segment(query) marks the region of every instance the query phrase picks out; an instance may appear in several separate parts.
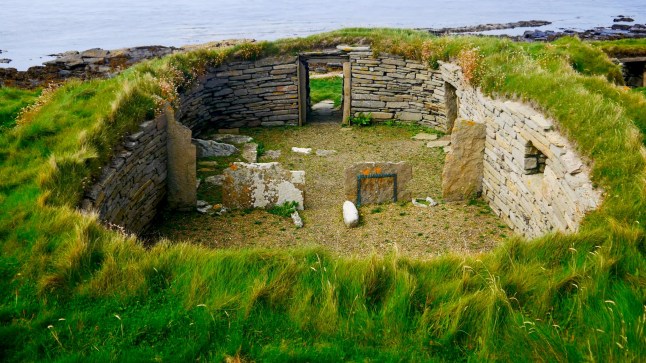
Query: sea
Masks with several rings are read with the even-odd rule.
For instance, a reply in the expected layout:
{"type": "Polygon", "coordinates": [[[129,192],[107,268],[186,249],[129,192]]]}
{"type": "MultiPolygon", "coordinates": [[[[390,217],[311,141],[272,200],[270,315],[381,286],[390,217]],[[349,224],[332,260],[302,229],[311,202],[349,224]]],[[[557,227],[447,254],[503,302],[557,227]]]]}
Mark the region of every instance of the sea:
{"type": "MultiPolygon", "coordinates": [[[[602,26],[611,26],[615,17],[621,15],[631,17],[638,23],[646,24],[646,0],[516,0],[512,1],[490,0],[244,0],[0,0],[0,58],[11,59],[10,63],[0,65],[22,70],[51,59],[51,55],[71,50],[84,50],[92,48],[114,49],[126,47],[149,45],[180,46],[234,38],[249,38],[264,40],[302,36],[348,27],[440,28],[528,20],[548,20],[553,24],[536,29],[547,30],[575,29],[584,30],[602,26]]],[[[517,29],[495,32],[516,35],[528,29],[517,29]]]]}

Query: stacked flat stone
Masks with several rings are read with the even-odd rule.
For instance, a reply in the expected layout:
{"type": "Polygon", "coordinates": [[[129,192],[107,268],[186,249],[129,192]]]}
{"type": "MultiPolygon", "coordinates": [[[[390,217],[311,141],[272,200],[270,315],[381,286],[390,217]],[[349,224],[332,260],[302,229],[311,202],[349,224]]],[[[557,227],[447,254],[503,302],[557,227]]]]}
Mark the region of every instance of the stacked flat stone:
{"type": "Polygon", "coordinates": [[[516,232],[528,237],[536,237],[551,231],[575,232],[586,213],[597,208],[601,202],[601,191],[594,188],[590,179],[590,171],[576,151],[574,146],[555,130],[553,121],[543,116],[539,111],[518,102],[494,100],[486,96],[466,83],[458,66],[442,62],[440,69],[443,79],[456,87],[460,117],[486,125],[482,187],[483,195],[495,213],[508,223],[516,232]]]}
{"type": "Polygon", "coordinates": [[[444,84],[439,72],[431,70],[425,65],[420,62],[391,55],[381,55],[375,58],[371,51],[354,51],[349,53],[351,65],[352,88],[351,99],[351,114],[356,116],[360,113],[371,113],[374,120],[384,120],[393,119],[412,122],[445,130],[446,118],[444,99],[444,84]]]}
{"type": "Polygon", "coordinates": [[[97,211],[101,220],[124,227],[128,232],[141,232],[147,227],[157,213],[157,208],[166,195],[167,187],[167,164],[168,160],[167,147],[167,120],[166,115],[161,115],[154,120],[145,122],[140,125],[138,131],[126,137],[125,141],[120,149],[116,151],[110,163],[104,167],[100,176],[97,181],[86,193],[82,208],[88,211],[92,210],[97,211]]]}
{"type": "Polygon", "coordinates": [[[298,90],[297,57],[287,57],[271,58],[255,61],[246,61],[234,62],[215,68],[208,69],[207,73],[199,78],[197,85],[183,95],[181,101],[181,114],[180,121],[195,131],[205,128],[227,128],[292,125],[298,125],[298,90]]]}

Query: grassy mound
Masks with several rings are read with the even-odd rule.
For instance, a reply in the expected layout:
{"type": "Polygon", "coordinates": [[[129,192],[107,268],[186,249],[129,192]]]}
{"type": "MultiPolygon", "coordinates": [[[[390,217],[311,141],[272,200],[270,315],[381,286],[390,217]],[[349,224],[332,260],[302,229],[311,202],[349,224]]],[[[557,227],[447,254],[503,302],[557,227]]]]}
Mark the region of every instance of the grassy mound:
{"type": "Polygon", "coordinates": [[[267,361],[402,360],[546,360],[645,361],[646,207],[644,136],[646,129],[646,101],[643,95],[622,88],[619,70],[598,47],[569,38],[548,44],[519,44],[498,38],[437,38],[415,31],[350,29],[306,38],[247,44],[221,50],[201,50],[140,64],[112,79],[69,83],[40,97],[36,106],[23,113],[18,125],[0,136],[0,361],[84,360],[224,360],[230,358],[267,361]],[[146,250],[133,236],[103,227],[95,217],[75,211],[83,189],[99,171],[122,136],[144,120],[152,118],[166,101],[176,105],[178,94],[208,66],[234,59],[248,59],[356,42],[371,43],[375,51],[398,54],[436,65],[440,61],[455,60],[471,83],[491,95],[530,102],[557,121],[559,129],[576,143],[580,153],[593,161],[592,180],[606,192],[602,208],[587,217],[576,235],[552,234],[533,241],[510,240],[491,254],[467,257],[450,255],[428,261],[404,259],[396,255],[368,258],[334,258],[323,250],[245,251],[210,250],[179,242],[166,242],[146,250]]]}

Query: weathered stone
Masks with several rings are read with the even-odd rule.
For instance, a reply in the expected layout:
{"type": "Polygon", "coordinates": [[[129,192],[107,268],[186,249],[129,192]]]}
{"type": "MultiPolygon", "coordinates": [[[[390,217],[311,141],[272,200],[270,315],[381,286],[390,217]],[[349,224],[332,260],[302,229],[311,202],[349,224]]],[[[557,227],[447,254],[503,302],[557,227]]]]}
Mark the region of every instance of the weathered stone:
{"type": "Polygon", "coordinates": [[[238,149],[234,146],[229,144],[217,142],[212,140],[192,139],[192,143],[196,146],[197,156],[198,158],[213,157],[221,157],[230,156],[238,152],[238,149]]]}
{"type": "Polygon", "coordinates": [[[167,135],[168,163],[167,184],[168,194],[167,199],[169,208],[176,210],[191,210],[196,202],[196,148],[191,142],[191,130],[176,121],[171,107],[167,106],[166,112],[167,118],[167,135]]]}
{"type": "MultiPolygon", "coordinates": [[[[345,193],[346,199],[357,201],[357,184],[360,176],[366,176],[378,174],[396,174],[397,182],[397,200],[403,200],[410,199],[410,193],[406,188],[407,184],[412,178],[412,168],[410,164],[406,162],[362,162],[353,164],[345,170],[345,193]]],[[[378,178],[371,178],[361,179],[361,205],[388,202],[392,202],[394,197],[395,179],[392,177],[380,177],[378,178]]]]}
{"type": "Polygon", "coordinates": [[[452,148],[451,152],[447,155],[442,176],[442,182],[443,196],[444,200],[450,201],[461,200],[479,196],[482,191],[483,165],[483,161],[485,145],[486,129],[485,125],[466,120],[457,120],[454,125],[451,136],[451,144],[452,148]]]}
{"type": "Polygon", "coordinates": [[[291,172],[282,168],[279,163],[245,163],[235,162],[229,168],[225,170],[223,188],[223,204],[228,208],[242,209],[249,208],[267,208],[287,202],[294,201],[298,203],[297,209],[302,210],[304,205],[304,172],[291,172]]]}
{"type": "Polygon", "coordinates": [[[257,161],[257,152],[258,144],[254,143],[247,143],[243,145],[242,156],[246,161],[252,163],[256,163],[257,161]]]}
{"type": "Polygon", "coordinates": [[[342,208],[344,224],[348,227],[351,228],[358,226],[359,222],[359,214],[358,210],[354,204],[350,201],[345,201],[342,208]]]}
{"type": "Polygon", "coordinates": [[[215,134],[209,139],[216,141],[224,143],[235,144],[241,144],[250,142],[254,139],[253,138],[249,136],[236,134],[215,134]]]}

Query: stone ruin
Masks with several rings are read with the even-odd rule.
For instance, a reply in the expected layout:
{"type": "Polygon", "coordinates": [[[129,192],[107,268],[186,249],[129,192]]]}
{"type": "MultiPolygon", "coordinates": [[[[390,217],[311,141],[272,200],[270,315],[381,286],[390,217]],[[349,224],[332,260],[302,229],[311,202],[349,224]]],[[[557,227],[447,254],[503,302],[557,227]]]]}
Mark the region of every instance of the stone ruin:
{"type": "MultiPolygon", "coordinates": [[[[289,56],[232,62],[207,69],[192,88],[182,93],[177,113],[169,111],[154,120],[143,123],[137,132],[129,136],[94,185],[86,191],[83,208],[97,211],[101,219],[125,227],[128,231],[138,232],[146,229],[163,200],[176,209],[195,209],[195,158],[191,140],[204,130],[262,126],[303,125],[307,123],[308,91],[306,61],[338,57],[342,61],[344,77],[343,111],[348,115],[370,112],[376,120],[395,119],[432,127],[450,134],[450,140],[433,140],[428,143],[442,143],[448,153],[443,174],[444,200],[463,200],[481,195],[495,213],[519,234],[532,237],[552,231],[576,231],[585,214],[600,205],[602,192],[594,187],[590,179],[590,169],[571,143],[557,132],[553,122],[531,107],[515,102],[491,99],[465,82],[459,66],[443,62],[436,71],[419,62],[388,54],[374,55],[368,47],[339,47],[328,52],[309,53],[305,56],[289,56]]],[[[304,191],[302,174],[285,170],[275,163],[264,164],[240,163],[225,171],[224,204],[241,208],[264,207],[295,199],[303,208],[304,191]]],[[[365,163],[352,166],[346,173],[346,196],[348,200],[365,204],[409,199],[405,186],[413,172],[405,163],[365,163]],[[376,175],[397,174],[397,188],[393,177],[368,177],[376,175]]]]}

